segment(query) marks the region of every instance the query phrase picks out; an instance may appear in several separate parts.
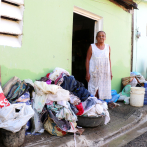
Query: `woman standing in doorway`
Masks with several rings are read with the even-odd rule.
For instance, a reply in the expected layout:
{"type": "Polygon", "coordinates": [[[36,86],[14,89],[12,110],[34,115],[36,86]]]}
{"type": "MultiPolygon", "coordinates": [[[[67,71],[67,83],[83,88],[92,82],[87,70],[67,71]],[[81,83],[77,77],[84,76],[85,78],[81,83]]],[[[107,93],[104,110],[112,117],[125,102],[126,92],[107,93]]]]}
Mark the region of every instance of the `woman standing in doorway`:
{"type": "Polygon", "coordinates": [[[99,31],[96,36],[97,43],[93,44],[91,44],[87,52],[86,63],[86,79],[88,83],[88,91],[93,95],[98,98],[103,100],[106,99],[111,99],[111,81],[113,76],[112,75],[111,67],[110,52],[111,50],[109,45],[104,43],[106,39],[106,33],[103,31],[99,31]]]}

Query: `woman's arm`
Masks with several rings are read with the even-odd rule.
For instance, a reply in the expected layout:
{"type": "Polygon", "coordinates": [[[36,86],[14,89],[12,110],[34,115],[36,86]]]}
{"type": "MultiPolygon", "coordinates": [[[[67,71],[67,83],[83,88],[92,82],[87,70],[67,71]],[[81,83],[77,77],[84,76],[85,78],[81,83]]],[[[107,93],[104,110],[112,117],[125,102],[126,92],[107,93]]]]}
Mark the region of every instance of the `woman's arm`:
{"type": "Polygon", "coordinates": [[[90,79],[89,68],[89,62],[91,58],[92,54],[92,47],[90,46],[87,52],[86,63],[86,79],[88,83],[90,79]]]}
{"type": "Polygon", "coordinates": [[[109,57],[110,67],[111,77],[111,81],[113,77],[111,67],[111,57],[110,59],[111,49],[109,45],[109,57]]]}

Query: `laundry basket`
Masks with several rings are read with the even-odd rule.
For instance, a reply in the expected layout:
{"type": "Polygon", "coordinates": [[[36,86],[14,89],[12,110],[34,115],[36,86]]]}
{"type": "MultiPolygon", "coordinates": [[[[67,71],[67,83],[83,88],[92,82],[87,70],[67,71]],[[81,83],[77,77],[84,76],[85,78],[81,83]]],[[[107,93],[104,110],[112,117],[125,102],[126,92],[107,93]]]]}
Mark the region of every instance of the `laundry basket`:
{"type": "Polygon", "coordinates": [[[8,131],[4,129],[0,129],[0,130],[2,141],[4,145],[4,146],[9,147],[17,147],[21,146],[24,142],[25,138],[25,135],[26,125],[22,127],[20,131],[15,133],[8,131]]]}

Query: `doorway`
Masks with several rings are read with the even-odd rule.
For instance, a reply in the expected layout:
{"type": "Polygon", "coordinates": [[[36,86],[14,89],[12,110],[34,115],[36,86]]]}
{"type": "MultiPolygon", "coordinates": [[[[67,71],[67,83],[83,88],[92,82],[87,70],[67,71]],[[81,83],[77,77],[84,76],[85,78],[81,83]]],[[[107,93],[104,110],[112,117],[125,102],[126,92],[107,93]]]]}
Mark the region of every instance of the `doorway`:
{"type": "Polygon", "coordinates": [[[88,84],[86,80],[85,81],[86,71],[85,63],[86,59],[87,51],[90,45],[90,44],[94,43],[94,39],[95,33],[94,35],[95,20],[89,18],[78,14],[74,13],[73,20],[73,28],[72,45],[72,74],[75,78],[77,80],[81,82],[85,85],[86,89],[88,86],[88,84]]]}

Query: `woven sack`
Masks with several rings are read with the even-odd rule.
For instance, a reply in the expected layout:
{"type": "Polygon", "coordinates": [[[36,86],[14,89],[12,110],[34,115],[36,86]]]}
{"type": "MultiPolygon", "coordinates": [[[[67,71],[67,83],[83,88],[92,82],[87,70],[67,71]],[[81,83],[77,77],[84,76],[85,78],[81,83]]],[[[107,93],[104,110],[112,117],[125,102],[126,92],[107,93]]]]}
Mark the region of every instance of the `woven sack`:
{"type": "Polygon", "coordinates": [[[52,135],[59,136],[63,136],[67,134],[67,133],[61,130],[53,121],[49,116],[48,118],[44,125],[44,129],[49,133],[52,135]]]}
{"type": "Polygon", "coordinates": [[[123,86],[125,86],[132,81],[135,77],[136,76],[130,76],[132,77],[128,77],[122,78],[122,82],[123,86]]]}

